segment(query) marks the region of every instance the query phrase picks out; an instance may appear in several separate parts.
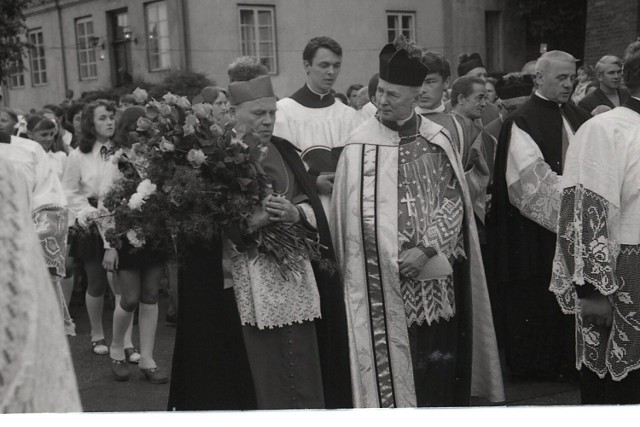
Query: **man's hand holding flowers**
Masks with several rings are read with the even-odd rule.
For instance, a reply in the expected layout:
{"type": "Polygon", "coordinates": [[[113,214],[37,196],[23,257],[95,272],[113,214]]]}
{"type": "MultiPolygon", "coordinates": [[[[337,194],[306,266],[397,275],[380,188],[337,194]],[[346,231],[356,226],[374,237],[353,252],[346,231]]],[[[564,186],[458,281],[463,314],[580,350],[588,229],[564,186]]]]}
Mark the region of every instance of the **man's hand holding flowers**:
{"type": "Polygon", "coordinates": [[[296,206],[283,196],[271,195],[266,198],[265,207],[265,211],[270,215],[269,220],[273,222],[279,222],[291,224],[299,223],[300,217],[300,213],[296,206]]]}

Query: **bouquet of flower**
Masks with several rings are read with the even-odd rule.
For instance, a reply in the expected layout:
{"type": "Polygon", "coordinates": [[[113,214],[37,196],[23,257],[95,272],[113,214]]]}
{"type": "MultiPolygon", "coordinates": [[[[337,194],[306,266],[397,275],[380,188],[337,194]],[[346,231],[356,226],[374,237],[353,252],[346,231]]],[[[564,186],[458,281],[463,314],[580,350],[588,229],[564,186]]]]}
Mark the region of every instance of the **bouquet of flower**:
{"type": "Polygon", "coordinates": [[[113,161],[117,163],[121,173],[102,200],[108,213],[92,213],[92,219],[101,221],[106,238],[116,250],[127,244],[133,250],[141,248],[176,253],[176,236],[188,240],[208,239],[223,235],[229,238],[240,252],[255,250],[274,259],[284,277],[300,268],[300,258],[306,255],[315,260],[319,260],[321,247],[315,236],[299,225],[273,224],[255,231],[249,229],[247,220],[272,193],[271,180],[260,164],[267,150],[254,133],[233,130],[234,123],[218,124],[212,118],[212,110],[209,104],[191,105],[187,99],[168,93],[160,100],[148,100],[145,91],[136,88],[134,94],[138,99],[146,101],[146,114],[138,119],[135,131],[129,133],[130,148],[120,148],[113,153],[113,161]]]}

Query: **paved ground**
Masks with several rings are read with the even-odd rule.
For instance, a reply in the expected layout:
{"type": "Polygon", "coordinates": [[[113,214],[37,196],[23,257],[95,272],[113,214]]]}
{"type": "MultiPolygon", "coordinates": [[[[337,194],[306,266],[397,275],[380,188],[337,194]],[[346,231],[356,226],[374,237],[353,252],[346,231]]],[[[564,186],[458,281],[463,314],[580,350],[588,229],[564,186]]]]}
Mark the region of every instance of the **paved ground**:
{"type": "MultiPolygon", "coordinates": [[[[155,385],[148,382],[139,371],[136,365],[132,365],[132,376],[128,382],[117,382],[112,379],[108,356],[96,356],[91,351],[88,321],[86,311],[81,303],[82,295],[74,295],[71,310],[71,314],[77,324],[77,336],[69,338],[72,351],[80,393],[84,410],[90,412],[153,411],[165,411],[167,403],[169,384],[155,385]]],[[[512,382],[507,380],[505,385],[507,400],[506,406],[575,405],[579,403],[579,392],[576,384],[543,382],[512,382]]],[[[166,326],[165,319],[168,299],[164,295],[160,301],[160,312],[156,343],[155,357],[158,364],[170,373],[175,327],[166,326]]],[[[108,343],[110,341],[112,315],[105,310],[104,323],[108,343]]],[[[490,403],[474,398],[473,406],[488,406],[490,403]]],[[[138,343],[137,331],[134,327],[134,342],[138,343]]]]}

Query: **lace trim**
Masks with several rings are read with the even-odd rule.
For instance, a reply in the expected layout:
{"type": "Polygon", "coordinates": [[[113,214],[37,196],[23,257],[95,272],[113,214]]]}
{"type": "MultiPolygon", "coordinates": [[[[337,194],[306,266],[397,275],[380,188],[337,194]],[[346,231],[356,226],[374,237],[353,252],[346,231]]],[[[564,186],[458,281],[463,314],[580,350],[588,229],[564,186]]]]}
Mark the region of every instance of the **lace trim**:
{"type": "Polygon", "coordinates": [[[68,210],[55,206],[44,206],[33,213],[33,218],[35,225],[36,231],[40,240],[43,254],[47,266],[56,270],[56,276],[64,277],[66,273],[65,268],[65,259],[67,243],[68,227],[68,210]]]}
{"type": "Polygon", "coordinates": [[[614,237],[619,217],[619,210],[599,195],[580,186],[565,189],[563,194],[557,247],[550,290],[555,293],[564,312],[576,312],[576,367],[586,366],[603,379],[608,371],[614,380],[621,380],[634,370],[640,368],[640,303],[640,245],[619,245],[614,237]],[[612,329],[608,330],[583,321],[579,314],[579,300],[574,287],[590,283],[603,294],[608,295],[614,309],[612,329]]]}
{"type": "Polygon", "coordinates": [[[420,325],[424,324],[425,322],[429,325],[442,319],[446,321],[450,320],[456,313],[454,288],[452,275],[444,279],[419,281],[414,281],[410,279],[404,279],[401,283],[401,290],[403,298],[407,320],[407,326],[409,327],[415,324],[420,325]]]}
{"type": "Polygon", "coordinates": [[[320,306],[320,299],[312,267],[308,258],[303,259],[304,268],[301,274],[292,273],[287,279],[283,279],[275,263],[270,257],[259,254],[253,259],[246,253],[233,255],[231,268],[234,290],[242,324],[257,326],[260,329],[281,327],[295,323],[314,320],[321,317],[320,306]]]}
{"type": "Polygon", "coordinates": [[[561,191],[560,190],[560,179],[541,158],[522,170],[519,174],[519,180],[510,185],[508,189],[509,197],[512,204],[518,208],[523,215],[540,225],[555,233],[558,226],[558,216],[560,208],[561,191]]]}

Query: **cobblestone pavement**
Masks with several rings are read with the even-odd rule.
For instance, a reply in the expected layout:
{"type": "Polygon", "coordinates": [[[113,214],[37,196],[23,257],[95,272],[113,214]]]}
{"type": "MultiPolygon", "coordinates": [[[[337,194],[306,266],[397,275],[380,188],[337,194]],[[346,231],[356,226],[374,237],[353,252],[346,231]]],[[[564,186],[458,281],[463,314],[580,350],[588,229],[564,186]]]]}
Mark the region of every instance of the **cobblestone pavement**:
{"type": "MultiPolygon", "coordinates": [[[[169,384],[155,385],[148,382],[139,371],[136,365],[131,365],[132,375],[129,381],[117,382],[111,377],[109,356],[97,356],[92,353],[89,334],[90,330],[86,311],[82,303],[82,295],[75,294],[71,306],[71,314],[76,323],[77,336],[69,338],[84,412],[166,411],[169,388],[169,384]]],[[[506,406],[571,405],[577,405],[579,401],[578,384],[570,383],[540,382],[512,382],[508,381],[504,384],[507,398],[506,406]]],[[[156,362],[170,373],[171,363],[175,332],[175,328],[166,324],[165,319],[168,300],[166,296],[161,296],[155,354],[156,362]]],[[[111,310],[105,310],[104,323],[106,338],[110,343],[112,319],[111,310]]],[[[480,399],[473,399],[472,406],[495,406],[480,399]]],[[[134,343],[138,343],[137,327],[134,326],[134,343]]]]}

